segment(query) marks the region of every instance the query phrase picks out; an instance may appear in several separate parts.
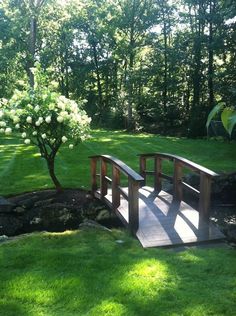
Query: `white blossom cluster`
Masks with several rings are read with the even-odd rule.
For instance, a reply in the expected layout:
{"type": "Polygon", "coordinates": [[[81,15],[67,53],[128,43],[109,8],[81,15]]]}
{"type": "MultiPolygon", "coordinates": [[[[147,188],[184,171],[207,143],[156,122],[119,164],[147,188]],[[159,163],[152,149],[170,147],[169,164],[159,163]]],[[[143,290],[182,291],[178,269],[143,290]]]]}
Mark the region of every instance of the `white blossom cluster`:
{"type": "Polygon", "coordinates": [[[80,101],[80,104],[63,96],[53,93],[48,92],[44,94],[32,97],[24,92],[16,91],[12,98],[9,101],[5,99],[0,99],[0,132],[9,135],[15,132],[19,132],[26,145],[33,143],[37,145],[41,142],[52,147],[55,144],[68,143],[68,146],[71,150],[77,142],[85,140],[88,136],[91,119],[87,115],[81,108],[85,101],[80,101]]]}

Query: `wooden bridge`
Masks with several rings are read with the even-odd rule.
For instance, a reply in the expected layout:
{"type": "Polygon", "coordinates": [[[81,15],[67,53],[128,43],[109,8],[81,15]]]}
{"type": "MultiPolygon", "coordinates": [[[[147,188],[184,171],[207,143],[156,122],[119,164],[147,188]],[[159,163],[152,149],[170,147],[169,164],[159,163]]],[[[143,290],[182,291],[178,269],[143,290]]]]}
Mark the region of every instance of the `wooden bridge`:
{"type": "Polygon", "coordinates": [[[105,202],[118,216],[122,221],[139,240],[143,247],[150,247],[179,245],[187,243],[196,243],[222,239],[225,237],[214,224],[209,219],[210,206],[211,184],[213,178],[219,176],[216,173],[195,163],[181,157],[164,153],[140,154],[140,174],[137,173],[117,158],[108,155],[92,156],[91,161],[92,190],[96,197],[105,202]],[[183,181],[183,172],[186,168],[198,174],[200,179],[199,189],[193,187],[183,181]],[[183,189],[189,190],[199,196],[198,211],[183,201],[183,189]],[[162,162],[167,160],[173,163],[173,177],[168,176],[162,172],[162,162]],[[173,186],[173,195],[162,190],[162,178],[171,182],[173,186]],[[147,176],[154,177],[154,183],[153,187],[147,186],[147,176]],[[146,170],[151,161],[148,160],[152,160],[154,168],[150,171],[146,170]]]}

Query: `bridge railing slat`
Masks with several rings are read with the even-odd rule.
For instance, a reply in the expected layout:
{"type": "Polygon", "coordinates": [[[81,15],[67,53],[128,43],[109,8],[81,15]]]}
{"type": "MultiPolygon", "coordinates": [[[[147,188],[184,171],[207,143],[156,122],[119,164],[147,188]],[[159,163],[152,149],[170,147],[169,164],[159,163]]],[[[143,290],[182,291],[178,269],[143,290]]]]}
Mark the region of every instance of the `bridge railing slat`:
{"type": "Polygon", "coordinates": [[[180,201],[183,199],[183,187],[189,189],[196,194],[199,193],[199,210],[200,216],[206,220],[210,219],[209,218],[210,201],[211,189],[211,183],[213,178],[219,176],[219,175],[211,170],[206,168],[187,159],[175,155],[164,153],[148,153],[144,154],[140,154],[140,173],[144,178],[143,184],[146,185],[146,179],[147,175],[154,175],[154,189],[158,192],[160,192],[162,188],[162,179],[164,178],[173,181],[173,196],[175,200],[180,201]],[[199,191],[193,187],[185,183],[182,178],[183,168],[187,168],[196,173],[200,175],[200,187],[199,191]],[[173,177],[167,176],[162,173],[162,161],[164,160],[172,161],[174,165],[174,173],[173,177]],[[154,172],[146,171],[147,159],[154,159],[154,172]]]}
{"type": "Polygon", "coordinates": [[[95,193],[98,189],[97,174],[100,175],[100,196],[101,200],[105,200],[108,192],[108,184],[112,185],[111,186],[112,192],[112,207],[115,212],[119,208],[121,199],[121,194],[128,202],[129,222],[128,224],[131,231],[135,236],[138,229],[139,221],[139,211],[138,194],[139,188],[144,180],[142,176],[137,173],[120,160],[114,157],[106,155],[101,155],[99,156],[93,156],[89,157],[91,160],[91,168],[92,190],[95,193]],[[127,177],[128,181],[128,193],[123,190],[120,184],[120,174],[123,173],[127,177]],[[112,179],[107,174],[107,164],[110,164],[112,167],[112,179]],[[97,173],[97,166],[100,161],[100,173],[101,174],[97,173]]]}

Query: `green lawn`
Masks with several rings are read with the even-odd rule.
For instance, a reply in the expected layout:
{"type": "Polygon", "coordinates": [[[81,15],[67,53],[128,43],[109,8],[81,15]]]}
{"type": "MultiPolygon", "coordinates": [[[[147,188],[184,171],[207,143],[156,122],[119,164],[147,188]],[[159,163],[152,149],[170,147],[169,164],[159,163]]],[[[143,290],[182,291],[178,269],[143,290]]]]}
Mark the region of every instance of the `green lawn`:
{"type": "MultiPolygon", "coordinates": [[[[102,231],[79,231],[56,234],[50,233],[38,233],[7,243],[0,244],[0,316],[52,316],[76,315],[97,316],[109,315],[136,316],[178,316],[182,315],[201,316],[236,315],[236,257],[235,250],[218,248],[210,249],[190,249],[184,252],[176,252],[172,250],[154,249],[143,250],[137,240],[133,239],[124,231],[115,230],[111,233],[102,231]],[[116,243],[121,239],[124,243],[116,243]]],[[[216,171],[235,171],[236,144],[202,140],[192,140],[169,137],[162,137],[145,134],[135,135],[101,130],[93,132],[93,138],[81,144],[73,151],[63,148],[57,159],[57,173],[65,187],[89,187],[89,155],[98,154],[108,154],[116,156],[138,171],[138,159],[137,154],[156,151],[173,153],[193,160],[216,171]]],[[[42,188],[52,187],[45,164],[34,147],[27,147],[21,144],[19,140],[11,138],[0,138],[0,164],[1,194],[5,195],[42,188]]],[[[167,164],[167,172],[171,170],[167,164]]]]}
{"type": "Polygon", "coordinates": [[[0,246],[0,316],[32,316],[71,315],[102,316],[106,315],[117,316],[156,316],[181,315],[202,316],[235,315],[236,307],[236,259],[235,250],[215,248],[209,249],[192,249],[182,252],[175,252],[171,250],[155,249],[143,250],[135,239],[131,238],[124,231],[115,231],[111,233],[102,231],[79,231],[60,233],[39,233],[0,246]],[[122,239],[122,244],[115,242],[122,239]]]}
{"type": "MultiPolygon", "coordinates": [[[[115,132],[113,131],[97,130],[92,132],[92,138],[84,143],[80,144],[73,150],[63,148],[57,158],[57,174],[64,187],[90,187],[90,166],[88,156],[96,154],[107,154],[115,156],[119,158],[138,171],[138,159],[137,154],[151,152],[165,152],[179,155],[194,161],[207,167],[217,172],[226,171],[228,172],[236,170],[236,143],[223,142],[208,140],[195,140],[173,137],[164,137],[148,134],[130,134],[120,131],[115,132]]],[[[48,175],[45,162],[40,157],[36,149],[32,146],[27,147],[19,140],[12,138],[5,138],[1,135],[0,142],[0,179],[2,184],[0,190],[0,194],[5,195],[29,191],[40,188],[48,188],[53,186],[48,175]]],[[[171,168],[167,165],[167,173],[171,168]]]]}

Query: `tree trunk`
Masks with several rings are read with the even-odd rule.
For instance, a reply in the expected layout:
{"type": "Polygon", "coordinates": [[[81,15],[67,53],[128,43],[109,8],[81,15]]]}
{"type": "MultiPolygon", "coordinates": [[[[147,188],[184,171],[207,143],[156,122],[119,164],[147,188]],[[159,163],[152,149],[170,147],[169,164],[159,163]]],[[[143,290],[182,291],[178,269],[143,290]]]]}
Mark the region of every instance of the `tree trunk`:
{"type": "Polygon", "coordinates": [[[34,67],[35,57],[36,38],[37,25],[37,21],[35,17],[32,17],[30,23],[30,35],[29,50],[30,54],[29,59],[27,72],[29,77],[29,83],[31,88],[33,89],[34,87],[34,75],[32,71],[29,69],[34,67]]]}
{"type": "Polygon", "coordinates": [[[127,128],[128,130],[132,130],[134,129],[133,122],[133,74],[134,63],[135,53],[134,54],[135,42],[134,36],[135,30],[135,18],[136,2],[137,1],[133,0],[132,7],[132,13],[130,26],[130,30],[129,49],[130,49],[129,58],[128,85],[128,95],[127,122],[127,128]]]}
{"type": "Polygon", "coordinates": [[[208,81],[209,101],[209,111],[213,108],[214,100],[213,80],[214,72],[214,63],[213,59],[214,55],[213,48],[213,17],[215,9],[215,1],[210,1],[210,16],[209,29],[208,48],[208,81]]]}
{"type": "Polygon", "coordinates": [[[55,186],[56,190],[58,193],[63,191],[62,187],[60,183],[55,174],[55,157],[46,159],[47,160],[47,164],[50,176],[55,186]]]}
{"type": "Polygon", "coordinates": [[[103,102],[102,87],[100,75],[100,72],[98,62],[98,57],[96,45],[95,40],[92,40],[92,46],[93,56],[94,60],[97,83],[98,94],[99,100],[99,106],[100,116],[100,120],[102,119],[103,111],[103,102]]]}
{"type": "Polygon", "coordinates": [[[163,94],[163,108],[166,115],[167,111],[167,90],[168,82],[167,84],[168,70],[168,65],[167,48],[167,28],[166,19],[165,15],[164,8],[162,8],[162,13],[163,23],[163,27],[164,45],[164,77],[163,94]]]}

